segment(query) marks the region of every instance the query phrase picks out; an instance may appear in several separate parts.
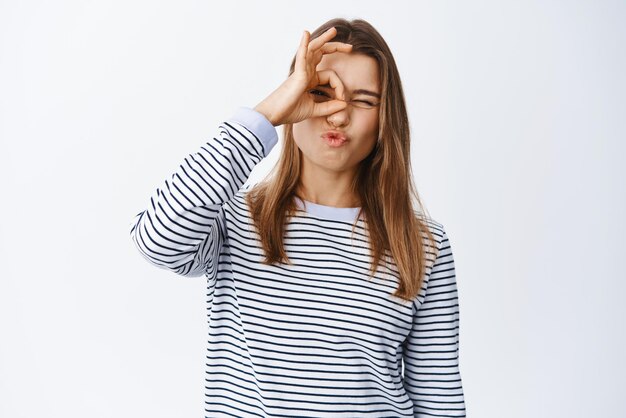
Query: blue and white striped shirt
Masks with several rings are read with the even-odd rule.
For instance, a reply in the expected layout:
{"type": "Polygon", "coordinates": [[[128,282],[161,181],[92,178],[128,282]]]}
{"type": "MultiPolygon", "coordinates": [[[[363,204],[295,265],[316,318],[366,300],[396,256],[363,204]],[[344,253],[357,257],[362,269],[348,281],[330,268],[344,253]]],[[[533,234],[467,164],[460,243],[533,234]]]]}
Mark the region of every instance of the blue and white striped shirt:
{"type": "MultiPolygon", "coordinates": [[[[359,208],[336,208],[296,199],[300,210],[287,222],[284,241],[285,251],[293,264],[262,265],[264,257],[244,199],[249,188],[242,188],[255,165],[267,156],[278,140],[277,130],[263,115],[250,108],[240,106],[228,120],[219,125],[217,134],[184,159],[177,170],[153,192],[147,209],[137,214],[130,224],[130,235],[137,249],[149,263],[182,276],[204,276],[207,281],[207,307],[209,314],[209,333],[206,359],[205,416],[212,417],[465,417],[465,405],[459,366],[459,309],[454,262],[450,243],[442,224],[432,219],[427,222],[437,241],[439,252],[418,295],[411,303],[391,296],[398,284],[398,273],[391,260],[389,267],[382,264],[373,279],[367,274],[371,261],[363,218],[356,219],[359,208]],[[353,236],[352,225],[356,220],[357,225],[353,236]]],[[[437,249],[426,246],[433,258],[437,249]]]]}

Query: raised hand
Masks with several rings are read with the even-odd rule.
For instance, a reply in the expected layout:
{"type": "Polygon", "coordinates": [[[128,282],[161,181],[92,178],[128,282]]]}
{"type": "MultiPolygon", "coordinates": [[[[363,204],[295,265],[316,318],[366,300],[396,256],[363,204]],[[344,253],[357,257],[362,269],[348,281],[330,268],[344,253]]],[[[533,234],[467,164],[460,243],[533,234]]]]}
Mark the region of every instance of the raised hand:
{"type": "Polygon", "coordinates": [[[275,127],[285,123],[296,123],[307,118],[328,115],[343,109],[348,105],[344,100],[344,86],[336,73],[332,70],[316,71],[317,65],[321,62],[323,55],[338,52],[349,52],[353,49],[351,44],[330,41],[336,34],[336,29],[332,27],[311,42],[309,31],[304,31],[296,56],[294,71],[279,87],[254,108],[264,114],[275,127]],[[317,103],[308,92],[308,90],[321,84],[328,84],[335,90],[337,99],[317,103]]]}

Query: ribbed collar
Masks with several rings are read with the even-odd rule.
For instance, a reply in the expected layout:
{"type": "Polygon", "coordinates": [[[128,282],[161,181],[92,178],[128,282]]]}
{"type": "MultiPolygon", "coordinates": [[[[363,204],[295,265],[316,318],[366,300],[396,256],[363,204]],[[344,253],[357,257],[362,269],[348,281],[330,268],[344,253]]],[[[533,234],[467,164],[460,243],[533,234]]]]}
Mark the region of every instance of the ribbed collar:
{"type": "Polygon", "coordinates": [[[323,205],[300,199],[298,196],[294,196],[297,206],[302,210],[315,217],[332,220],[341,221],[354,222],[361,207],[336,207],[323,205]]]}

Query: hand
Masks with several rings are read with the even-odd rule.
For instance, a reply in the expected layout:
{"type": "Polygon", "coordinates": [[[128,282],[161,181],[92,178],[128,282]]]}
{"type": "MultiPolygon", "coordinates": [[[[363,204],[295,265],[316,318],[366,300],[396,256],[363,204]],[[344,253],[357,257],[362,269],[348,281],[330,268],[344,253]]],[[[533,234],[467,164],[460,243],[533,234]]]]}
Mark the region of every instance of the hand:
{"type": "Polygon", "coordinates": [[[293,73],[273,92],[254,108],[264,114],[272,124],[276,126],[287,123],[295,123],[311,117],[330,115],[345,108],[347,104],[344,100],[344,86],[336,73],[332,70],[316,71],[317,65],[321,62],[323,55],[335,52],[349,52],[353,49],[351,44],[328,41],[336,35],[336,29],[332,27],[311,42],[309,31],[304,31],[297,53],[293,73]],[[307,91],[321,84],[329,84],[335,90],[337,99],[321,102],[315,102],[313,98],[307,91]]]}

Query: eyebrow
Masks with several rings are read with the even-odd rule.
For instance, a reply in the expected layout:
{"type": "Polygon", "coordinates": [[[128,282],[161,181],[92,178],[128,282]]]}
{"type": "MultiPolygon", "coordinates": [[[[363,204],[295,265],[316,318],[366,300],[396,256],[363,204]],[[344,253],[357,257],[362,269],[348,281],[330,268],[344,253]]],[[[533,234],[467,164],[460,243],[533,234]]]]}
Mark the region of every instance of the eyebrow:
{"type": "MultiPolygon", "coordinates": [[[[357,89],[352,92],[352,94],[357,95],[361,94],[375,97],[379,99],[381,99],[381,95],[379,93],[373,92],[369,90],[363,89],[357,89]]],[[[327,84],[319,85],[318,87],[328,88],[332,88],[328,82],[327,84]]]]}

